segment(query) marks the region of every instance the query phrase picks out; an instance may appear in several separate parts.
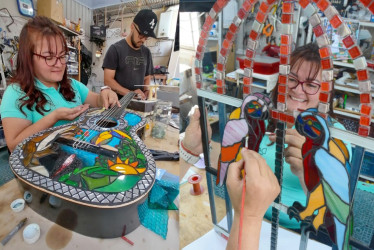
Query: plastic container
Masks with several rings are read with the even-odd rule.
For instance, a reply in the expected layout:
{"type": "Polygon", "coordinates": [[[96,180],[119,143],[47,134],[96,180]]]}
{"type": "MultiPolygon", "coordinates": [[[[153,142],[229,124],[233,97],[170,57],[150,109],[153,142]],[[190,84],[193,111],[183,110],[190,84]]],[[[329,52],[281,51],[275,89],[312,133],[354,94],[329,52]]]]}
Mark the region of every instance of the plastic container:
{"type": "Polygon", "coordinates": [[[10,204],[11,209],[15,212],[19,212],[23,210],[25,206],[25,200],[20,198],[15,200],[10,204]]]}
{"type": "MultiPolygon", "coordinates": [[[[254,59],[253,72],[255,73],[267,75],[275,74],[279,72],[279,65],[280,63],[279,58],[275,58],[266,56],[256,56],[254,59]]],[[[241,69],[245,69],[244,62],[245,57],[239,58],[241,57],[237,57],[238,62],[239,60],[239,65],[241,69]]]]}
{"type": "Polygon", "coordinates": [[[29,224],[28,227],[27,225],[23,231],[23,238],[26,243],[31,244],[35,243],[39,238],[40,236],[40,228],[38,224],[32,223],[34,224],[29,224]]]}
{"type": "Polygon", "coordinates": [[[164,101],[158,101],[155,107],[153,119],[153,125],[151,133],[152,137],[161,139],[165,137],[166,132],[169,122],[171,116],[172,102],[164,101]]]}

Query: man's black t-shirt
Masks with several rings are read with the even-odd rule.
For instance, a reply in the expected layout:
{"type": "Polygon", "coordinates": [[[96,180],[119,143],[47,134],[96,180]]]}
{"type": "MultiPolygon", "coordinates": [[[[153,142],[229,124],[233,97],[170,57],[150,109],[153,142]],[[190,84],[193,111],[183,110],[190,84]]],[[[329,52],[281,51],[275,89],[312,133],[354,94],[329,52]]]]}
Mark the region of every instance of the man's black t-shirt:
{"type": "Polygon", "coordinates": [[[115,43],[110,46],[105,56],[102,68],[107,68],[116,71],[114,79],[122,86],[130,90],[143,89],[143,87],[136,87],[133,85],[144,85],[144,77],[153,74],[153,66],[151,53],[149,49],[145,46],[141,46],[139,50],[135,50],[130,47],[127,43],[125,39],[123,39],[115,43]]]}

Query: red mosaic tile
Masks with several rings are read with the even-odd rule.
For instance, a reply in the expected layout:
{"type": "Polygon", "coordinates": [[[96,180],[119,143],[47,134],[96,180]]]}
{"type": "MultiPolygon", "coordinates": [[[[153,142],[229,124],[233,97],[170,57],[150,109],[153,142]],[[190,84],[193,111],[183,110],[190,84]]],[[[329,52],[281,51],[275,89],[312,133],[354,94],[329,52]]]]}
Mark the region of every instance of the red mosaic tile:
{"type": "Polygon", "coordinates": [[[333,63],[331,59],[329,58],[325,58],[327,59],[322,59],[321,61],[321,65],[322,69],[329,69],[333,68],[333,63]]]}
{"type": "Polygon", "coordinates": [[[331,51],[329,47],[323,47],[319,49],[319,53],[321,58],[323,58],[330,57],[331,53],[331,51]]]}
{"type": "Polygon", "coordinates": [[[267,13],[269,9],[269,5],[267,3],[263,2],[261,2],[259,9],[261,11],[264,13],[267,13]]]}
{"type": "Polygon", "coordinates": [[[366,116],[361,116],[360,119],[359,124],[362,126],[370,126],[370,117],[366,116]]]}
{"type": "Polygon", "coordinates": [[[250,59],[254,57],[255,53],[255,51],[250,49],[247,49],[246,52],[246,57],[250,59]]]}
{"type": "Polygon", "coordinates": [[[212,6],[214,7],[212,7],[215,12],[218,13],[222,10],[222,7],[219,7],[219,6],[217,2],[212,6]]]}
{"type": "Polygon", "coordinates": [[[246,94],[250,94],[250,86],[245,86],[244,84],[243,89],[243,93],[246,94]]]}
{"type": "Polygon", "coordinates": [[[199,60],[201,60],[203,56],[202,55],[204,54],[196,53],[195,58],[199,60]]]}
{"type": "Polygon", "coordinates": [[[197,50],[195,50],[199,53],[202,53],[204,49],[204,46],[198,45],[197,48],[197,50]]]}
{"type": "Polygon", "coordinates": [[[293,2],[283,2],[283,4],[282,9],[283,13],[293,13],[294,11],[294,9],[293,2]]]}
{"type": "Polygon", "coordinates": [[[318,0],[316,4],[318,8],[322,11],[325,11],[330,4],[329,1],[325,0],[318,0]]]}
{"type": "Polygon", "coordinates": [[[224,65],[220,63],[217,63],[217,70],[222,71],[223,73],[224,69],[224,65]]]}
{"type": "Polygon", "coordinates": [[[370,127],[359,126],[358,133],[360,136],[366,137],[368,136],[370,131],[370,127]]]}
{"type": "Polygon", "coordinates": [[[259,33],[255,32],[257,31],[251,30],[249,37],[253,40],[256,41],[259,35],[259,33]]]}
{"type": "Polygon", "coordinates": [[[264,23],[266,16],[263,12],[259,11],[258,11],[256,16],[256,20],[260,23],[264,23]]]}
{"type": "Polygon", "coordinates": [[[316,37],[318,37],[324,34],[325,32],[321,25],[316,25],[318,26],[313,27],[313,31],[316,37]]]}
{"type": "Polygon", "coordinates": [[[295,124],[293,123],[295,123],[295,119],[292,115],[288,115],[286,116],[287,118],[287,123],[295,124]]]}
{"type": "Polygon", "coordinates": [[[230,41],[231,43],[234,39],[234,34],[233,33],[229,31],[229,32],[226,33],[226,39],[230,41]]]}
{"type": "Polygon", "coordinates": [[[238,12],[237,16],[241,19],[245,19],[243,18],[245,17],[247,13],[242,7],[238,12]]]}
{"type": "Polygon", "coordinates": [[[282,14],[281,18],[281,22],[284,24],[291,24],[293,19],[293,14],[282,14]]]}
{"type": "Polygon", "coordinates": [[[287,88],[286,86],[288,85],[282,84],[278,84],[278,93],[285,94],[286,94],[287,88]]]}
{"type": "Polygon", "coordinates": [[[223,87],[224,83],[224,81],[220,79],[217,79],[216,82],[217,87],[223,87]]]}
{"type": "Polygon", "coordinates": [[[342,41],[345,47],[348,48],[352,47],[355,43],[355,40],[353,36],[351,35],[348,36],[342,39],[342,41]]]}
{"type": "Polygon", "coordinates": [[[254,5],[259,1],[257,0],[250,0],[250,1],[253,7],[253,5],[254,5]]]}
{"type": "Polygon", "coordinates": [[[200,82],[196,82],[196,87],[199,89],[201,89],[202,85],[202,83],[200,82]]]}
{"type": "Polygon", "coordinates": [[[283,84],[287,84],[288,80],[287,82],[287,76],[283,75],[279,75],[278,80],[279,83],[283,84]]]}
{"type": "Polygon", "coordinates": [[[364,81],[369,79],[369,77],[368,70],[366,69],[364,70],[357,70],[357,77],[358,81],[364,81]]]}
{"type": "Polygon", "coordinates": [[[342,20],[340,16],[339,15],[335,15],[330,21],[330,22],[332,26],[332,27],[337,28],[341,25],[343,21],[342,20]]]}
{"type": "Polygon", "coordinates": [[[222,48],[228,49],[230,47],[230,43],[228,39],[224,39],[223,43],[222,44],[222,48]]]}
{"type": "Polygon", "coordinates": [[[280,55],[280,64],[286,65],[290,64],[290,56],[286,55],[280,55]]]}
{"type": "Polygon", "coordinates": [[[370,104],[371,100],[371,96],[370,93],[361,93],[360,96],[360,103],[362,104],[366,103],[364,104],[370,104]]]}
{"type": "Polygon", "coordinates": [[[321,91],[328,92],[330,92],[332,89],[332,83],[330,82],[322,82],[321,85],[321,91]]]}
{"type": "Polygon", "coordinates": [[[217,0],[216,2],[220,8],[222,8],[226,5],[227,1],[225,0],[217,0]]]}
{"type": "Polygon", "coordinates": [[[278,119],[279,117],[279,112],[275,111],[276,110],[271,110],[271,117],[274,119],[278,119]]]}
{"type": "Polygon", "coordinates": [[[252,6],[251,2],[248,0],[244,1],[244,2],[242,6],[243,9],[248,12],[251,8],[252,6]]]}
{"type": "Polygon", "coordinates": [[[217,93],[220,94],[224,94],[224,88],[220,87],[217,87],[217,93]]]}
{"type": "Polygon", "coordinates": [[[371,115],[371,111],[372,109],[371,105],[363,104],[361,106],[360,113],[363,113],[361,114],[369,116],[371,115]]]}
{"type": "Polygon", "coordinates": [[[220,50],[220,54],[225,57],[227,55],[228,49],[223,48],[220,50]]]}
{"type": "Polygon", "coordinates": [[[202,39],[206,39],[208,36],[208,32],[204,30],[202,30],[200,36],[202,39]]]}
{"type": "Polygon", "coordinates": [[[287,45],[281,45],[280,48],[280,54],[283,55],[289,55],[291,52],[291,46],[287,45]]]}
{"type": "Polygon", "coordinates": [[[277,1],[278,0],[267,0],[268,5],[271,5],[277,1]]]}
{"type": "Polygon", "coordinates": [[[299,3],[302,8],[305,9],[308,4],[309,4],[309,0],[300,0],[299,3]]]}
{"type": "Polygon", "coordinates": [[[243,84],[246,85],[251,85],[252,83],[252,77],[243,77],[243,84]]]}
{"type": "Polygon", "coordinates": [[[232,23],[229,28],[230,32],[234,33],[235,34],[237,30],[238,27],[234,24],[232,23]]]}
{"type": "Polygon", "coordinates": [[[245,68],[253,68],[253,60],[248,59],[244,59],[244,64],[245,68]]]}
{"type": "Polygon", "coordinates": [[[283,35],[282,33],[281,38],[281,44],[286,45],[290,45],[292,41],[292,39],[291,35],[283,35]]]}
{"type": "Polygon", "coordinates": [[[278,93],[277,101],[283,103],[285,103],[286,99],[285,95],[279,94],[278,93]]]}
{"type": "Polygon", "coordinates": [[[330,99],[330,94],[325,92],[320,92],[319,99],[321,102],[328,103],[330,99]]]}
{"type": "Polygon", "coordinates": [[[203,46],[205,46],[206,42],[206,40],[201,37],[200,36],[199,43],[198,45],[203,46]]]}
{"type": "Polygon", "coordinates": [[[350,49],[348,49],[348,52],[352,58],[352,59],[356,59],[358,57],[362,55],[362,53],[358,46],[355,46],[350,49]]]}
{"type": "Polygon", "coordinates": [[[197,67],[195,67],[195,73],[199,75],[200,73],[201,75],[201,69],[197,67]]]}
{"type": "Polygon", "coordinates": [[[279,120],[284,121],[282,122],[287,122],[287,115],[284,113],[279,113],[279,120]]]}

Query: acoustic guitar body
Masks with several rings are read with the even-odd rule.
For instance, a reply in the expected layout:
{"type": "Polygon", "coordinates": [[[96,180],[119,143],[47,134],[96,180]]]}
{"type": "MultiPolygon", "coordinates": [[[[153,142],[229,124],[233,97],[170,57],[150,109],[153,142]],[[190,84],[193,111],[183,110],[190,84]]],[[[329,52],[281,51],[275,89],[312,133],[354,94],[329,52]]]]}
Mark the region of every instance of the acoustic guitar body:
{"type": "Polygon", "coordinates": [[[132,231],[139,226],[138,212],[137,207],[145,200],[155,181],[156,166],[152,155],[135,132],[145,125],[145,121],[135,113],[123,110],[129,101],[124,102],[121,98],[122,108],[106,110],[98,109],[90,109],[76,121],[69,124],[51,128],[33,135],[19,144],[10,156],[10,166],[23,188],[31,193],[32,199],[29,205],[32,209],[48,219],[76,232],[92,237],[107,238],[119,237],[132,231]]]}

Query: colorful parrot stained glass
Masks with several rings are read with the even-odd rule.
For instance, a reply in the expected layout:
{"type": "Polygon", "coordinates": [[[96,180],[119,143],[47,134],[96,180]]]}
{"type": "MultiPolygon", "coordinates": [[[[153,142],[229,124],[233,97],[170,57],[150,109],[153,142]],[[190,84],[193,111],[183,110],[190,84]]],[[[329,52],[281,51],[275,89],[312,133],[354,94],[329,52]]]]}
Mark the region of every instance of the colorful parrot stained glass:
{"type": "MultiPolygon", "coordinates": [[[[310,120],[306,120],[304,135],[309,138],[309,143],[305,144],[303,148],[305,180],[310,189],[308,208],[312,209],[314,203],[322,203],[326,205],[320,208],[316,216],[307,214],[296,202],[294,209],[295,216],[300,216],[310,222],[311,228],[315,229],[324,224],[328,229],[330,236],[340,249],[347,246],[344,233],[348,234],[349,222],[352,218],[348,214],[350,201],[343,200],[341,192],[349,191],[349,181],[343,185],[335,186],[331,181],[329,175],[325,176],[323,171],[317,168],[326,160],[339,163],[343,166],[340,173],[344,176],[343,168],[349,175],[348,151],[342,141],[330,138],[327,127],[323,123],[323,119],[328,119],[328,113],[330,109],[329,99],[332,95],[333,81],[332,58],[329,39],[326,33],[326,29],[317,10],[322,11],[343,41],[343,43],[353,59],[359,80],[360,102],[367,112],[361,112],[360,124],[357,134],[365,137],[369,135],[372,109],[370,92],[371,84],[367,77],[367,62],[352,36],[352,32],[329,0],[316,1],[300,0],[299,5],[304,9],[303,13],[307,16],[316,37],[316,41],[320,49],[322,69],[322,78],[318,109],[318,117],[314,114],[310,116],[310,120]],[[321,137],[328,141],[328,147],[324,147],[321,137]],[[337,208],[340,201],[342,208],[341,213],[337,208]],[[312,145],[311,141],[321,144],[312,145]],[[316,200],[315,196],[321,198],[316,200]],[[317,7],[312,2],[316,3],[317,7]]],[[[261,1],[260,6],[269,6],[259,10],[252,26],[247,44],[246,53],[247,59],[245,65],[243,81],[243,95],[245,96],[251,93],[253,62],[259,42],[265,21],[275,2],[274,0],[261,1]]],[[[231,125],[225,129],[227,145],[223,138],[220,163],[217,184],[223,184],[228,164],[236,159],[240,148],[243,144],[243,133],[235,137],[233,132],[228,132],[230,127],[237,128],[244,127],[248,130],[243,122],[230,118],[231,125]],[[221,157],[225,151],[225,158],[221,157]]],[[[237,15],[234,19],[229,32],[224,42],[226,46],[218,58],[217,87],[217,94],[226,94],[225,74],[227,50],[231,45],[246,13],[252,6],[256,4],[258,0],[246,0],[237,15]]],[[[287,90],[286,86],[290,69],[290,57],[291,49],[286,49],[281,56],[281,61],[278,88],[283,95],[278,98],[277,109],[271,110],[272,118],[281,122],[295,123],[295,118],[287,112],[287,98],[281,98],[287,96],[287,90]]],[[[196,53],[195,69],[198,68],[196,76],[196,84],[197,88],[202,88],[202,64],[205,48],[208,38],[207,34],[218,15],[230,0],[218,0],[210,11],[203,28],[198,44],[204,48],[196,53]]],[[[294,1],[282,0],[282,32],[281,47],[289,48],[291,44],[293,31],[292,26],[288,21],[293,19],[294,1]]],[[[360,0],[368,10],[374,14],[374,2],[365,0],[360,0]]],[[[276,234],[274,239],[272,230],[272,249],[276,249],[276,234]]],[[[281,179],[282,166],[274,173],[281,179]]],[[[235,113],[239,118],[240,109],[235,113]]],[[[301,124],[303,117],[297,121],[301,124]]],[[[279,152],[277,156],[284,158],[279,152]]],[[[261,139],[261,134],[257,137],[261,139]]]]}
{"type": "Polygon", "coordinates": [[[352,218],[350,214],[349,174],[350,170],[348,151],[343,143],[330,137],[330,133],[325,119],[313,112],[309,111],[305,111],[297,117],[295,126],[298,132],[306,138],[306,142],[303,145],[302,150],[304,170],[304,180],[308,191],[307,200],[307,206],[303,207],[299,202],[295,202],[288,210],[290,218],[294,217],[298,220],[302,220],[308,225],[307,229],[316,232],[322,225],[326,225],[331,239],[338,249],[348,249],[348,240],[351,233],[350,226],[352,226],[352,218]]]}
{"type": "Polygon", "coordinates": [[[271,105],[271,100],[267,95],[259,93],[255,93],[246,97],[240,107],[236,109],[231,113],[228,121],[225,127],[221,147],[221,151],[218,168],[217,185],[221,185],[224,183],[228,166],[231,162],[240,160],[240,149],[244,146],[246,137],[248,136],[248,148],[257,152],[258,152],[261,141],[265,133],[265,121],[269,116],[269,109],[271,105]]]}

